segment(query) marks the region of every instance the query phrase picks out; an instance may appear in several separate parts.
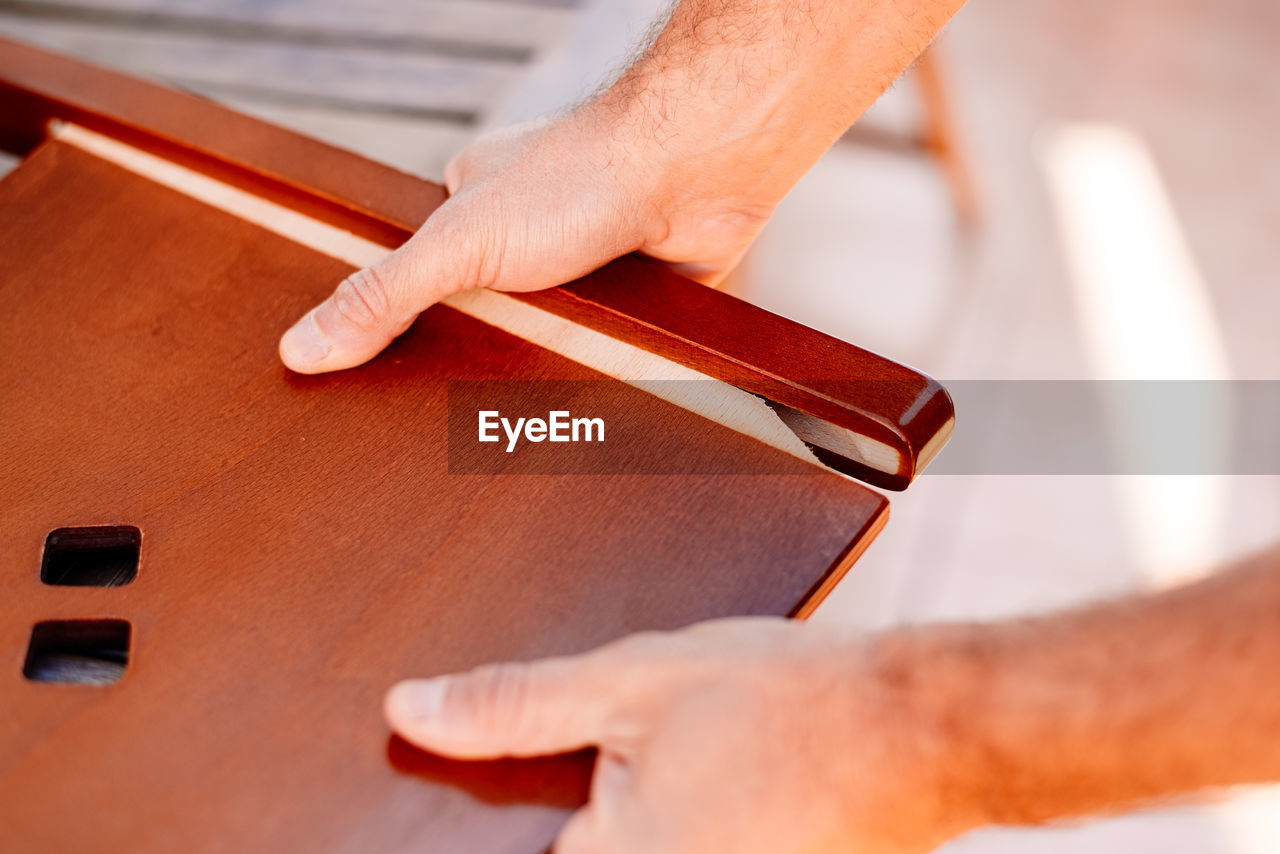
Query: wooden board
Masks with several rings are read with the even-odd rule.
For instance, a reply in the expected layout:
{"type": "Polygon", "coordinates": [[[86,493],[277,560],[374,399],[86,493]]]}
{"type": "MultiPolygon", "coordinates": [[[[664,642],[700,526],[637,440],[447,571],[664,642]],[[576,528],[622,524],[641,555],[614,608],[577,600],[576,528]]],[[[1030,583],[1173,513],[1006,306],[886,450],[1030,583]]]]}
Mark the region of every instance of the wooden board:
{"type": "Polygon", "coordinates": [[[318,377],[291,376],[274,357],[277,334],[351,269],[343,264],[68,146],[49,142],[0,183],[0,296],[6,305],[0,341],[0,652],[5,719],[0,728],[0,823],[13,850],[424,850],[534,853],[546,847],[570,808],[582,801],[589,757],[467,766],[430,759],[388,738],[377,711],[381,693],[397,677],[447,672],[486,661],[579,650],[636,629],[678,626],[719,614],[789,614],[831,584],[884,521],[885,501],[861,487],[443,306],[432,309],[383,355],[361,369],[318,377]],[[620,446],[632,459],[665,459],[676,474],[619,475],[617,458],[600,457],[598,475],[459,474],[448,430],[449,382],[464,379],[577,383],[583,407],[600,406],[616,424],[633,424],[620,446]],[[130,623],[130,662],[122,680],[107,686],[43,684],[22,677],[32,627],[45,620],[114,619],[130,623]],[[115,588],[51,586],[40,581],[42,544],[55,528],[110,524],[137,526],[142,536],[137,580],[115,588]]]}

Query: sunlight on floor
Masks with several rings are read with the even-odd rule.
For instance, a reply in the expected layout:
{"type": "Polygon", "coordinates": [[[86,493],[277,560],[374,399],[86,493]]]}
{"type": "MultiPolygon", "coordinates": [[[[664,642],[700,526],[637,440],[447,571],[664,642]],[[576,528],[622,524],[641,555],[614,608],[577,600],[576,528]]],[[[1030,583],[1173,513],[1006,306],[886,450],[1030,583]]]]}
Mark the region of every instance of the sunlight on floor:
{"type": "MultiPolygon", "coordinates": [[[[1226,351],[1209,296],[1151,152],[1138,135],[1115,125],[1071,124],[1044,131],[1039,141],[1039,152],[1057,219],[1093,377],[1102,380],[1227,380],[1230,374],[1226,351]]],[[[1219,533],[1226,504],[1226,483],[1220,475],[1131,475],[1118,480],[1138,568],[1151,585],[1162,586],[1189,578],[1220,561],[1219,533]]],[[[1120,460],[1134,459],[1158,428],[1127,391],[1109,401],[1115,450],[1120,460]]],[[[1213,419],[1209,429],[1200,431],[1214,447],[1203,449],[1225,461],[1230,439],[1228,390],[1224,383],[1206,387],[1206,405],[1188,416],[1213,419]]]]}
{"type": "MultiPolygon", "coordinates": [[[[1103,380],[1228,380],[1231,374],[1222,336],[1208,292],[1151,152],[1137,134],[1114,125],[1066,125],[1042,133],[1039,152],[1057,219],[1093,376],[1103,380]]],[[[1138,566],[1148,584],[1157,588],[1188,579],[1225,559],[1220,533],[1226,510],[1228,479],[1220,475],[1129,475],[1118,479],[1123,510],[1138,566]]],[[[1209,810],[1234,854],[1273,854],[1280,849],[1280,789],[1248,790],[1209,810]]],[[[1117,395],[1109,402],[1119,454],[1150,441],[1153,424],[1132,408],[1143,404],[1117,395]]],[[[1206,385],[1207,398],[1191,418],[1231,411],[1228,384],[1206,385]]],[[[1225,462],[1233,425],[1221,414],[1206,434],[1225,462]]]]}

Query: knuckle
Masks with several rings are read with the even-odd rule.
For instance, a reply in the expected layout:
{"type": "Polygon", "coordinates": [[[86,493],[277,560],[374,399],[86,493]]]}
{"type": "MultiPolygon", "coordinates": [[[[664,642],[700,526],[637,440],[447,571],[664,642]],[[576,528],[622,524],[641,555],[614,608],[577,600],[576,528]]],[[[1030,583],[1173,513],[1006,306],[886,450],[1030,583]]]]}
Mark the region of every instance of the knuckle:
{"type": "Polygon", "coordinates": [[[531,678],[531,669],[528,664],[516,662],[485,666],[475,671],[470,682],[471,689],[463,701],[467,707],[466,714],[486,731],[504,734],[517,741],[527,726],[529,689],[531,678]]]}
{"type": "Polygon", "coordinates": [[[673,645],[673,637],[671,633],[651,630],[646,630],[629,635],[614,642],[614,650],[630,660],[641,660],[665,657],[673,645]]]}
{"type": "Polygon", "coordinates": [[[438,290],[442,293],[450,293],[461,290],[494,288],[502,284],[504,263],[509,237],[507,231],[510,227],[505,210],[489,196],[466,200],[468,204],[454,209],[449,217],[440,219],[433,236],[437,245],[450,248],[437,272],[438,290]]]}
{"type": "Polygon", "coordinates": [[[356,328],[367,331],[377,327],[388,318],[390,307],[390,296],[385,279],[371,267],[354,273],[339,284],[334,295],[334,305],[339,314],[356,328]]]}
{"type": "Polygon", "coordinates": [[[463,186],[468,164],[468,152],[464,151],[449,161],[444,170],[444,179],[446,188],[450,195],[455,194],[463,186]]]}

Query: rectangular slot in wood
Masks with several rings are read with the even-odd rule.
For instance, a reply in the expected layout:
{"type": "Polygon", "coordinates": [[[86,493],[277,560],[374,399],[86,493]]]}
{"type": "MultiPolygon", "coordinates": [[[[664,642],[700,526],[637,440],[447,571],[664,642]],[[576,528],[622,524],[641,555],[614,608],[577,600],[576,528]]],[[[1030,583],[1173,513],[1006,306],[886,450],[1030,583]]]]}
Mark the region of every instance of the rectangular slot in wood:
{"type": "Polygon", "coordinates": [[[117,587],[129,584],[136,578],[140,559],[141,531],[135,526],[62,527],[51,532],[46,539],[41,568],[41,581],[49,586],[117,587]]]}
{"type": "Polygon", "coordinates": [[[40,622],[33,627],[23,671],[29,681],[51,683],[104,685],[116,682],[123,676],[128,663],[131,628],[129,622],[113,619],[96,620],[64,620],[40,622]]]}

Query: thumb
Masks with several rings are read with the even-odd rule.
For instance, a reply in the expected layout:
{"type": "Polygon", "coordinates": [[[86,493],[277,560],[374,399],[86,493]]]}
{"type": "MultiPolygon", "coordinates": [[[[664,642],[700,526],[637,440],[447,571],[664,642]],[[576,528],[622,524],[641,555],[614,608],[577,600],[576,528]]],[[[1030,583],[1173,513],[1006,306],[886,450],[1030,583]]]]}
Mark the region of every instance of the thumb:
{"type": "Polygon", "coordinates": [[[418,233],[399,249],[372,265],[356,272],[344,279],[330,296],[296,322],[283,336],[279,345],[279,355],[286,366],[299,373],[320,373],[353,367],[371,359],[408,328],[418,314],[434,302],[467,285],[458,275],[459,247],[456,243],[452,252],[437,251],[442,242],[434,229],[431,234],[418,233]]]}
{"type": "Polygon", "coordinates": [[[464,759],[495,758],[505,756],[534,756],[568,752],[599,743],[606,738],[616,704],[610,700],[610,678],[586,657],[548,659],[531,663],[508,663],[485,666],[464,674],[404,681],[394,686],[385,697],[384,712],[390,727],[407,740],[434,753],[464,759]]]}
{"type": "Polygon", "coordinates": [[[409,326],[417,313],[405,301],[409,288],[398,279],[397,271],[401,266],[390,257],[345,278],[330,296],[295,323],[281,338],[278,351],[282,360],[292,371],[310,374],[342,369],[361,364],[374,356],[409,326]]]}

